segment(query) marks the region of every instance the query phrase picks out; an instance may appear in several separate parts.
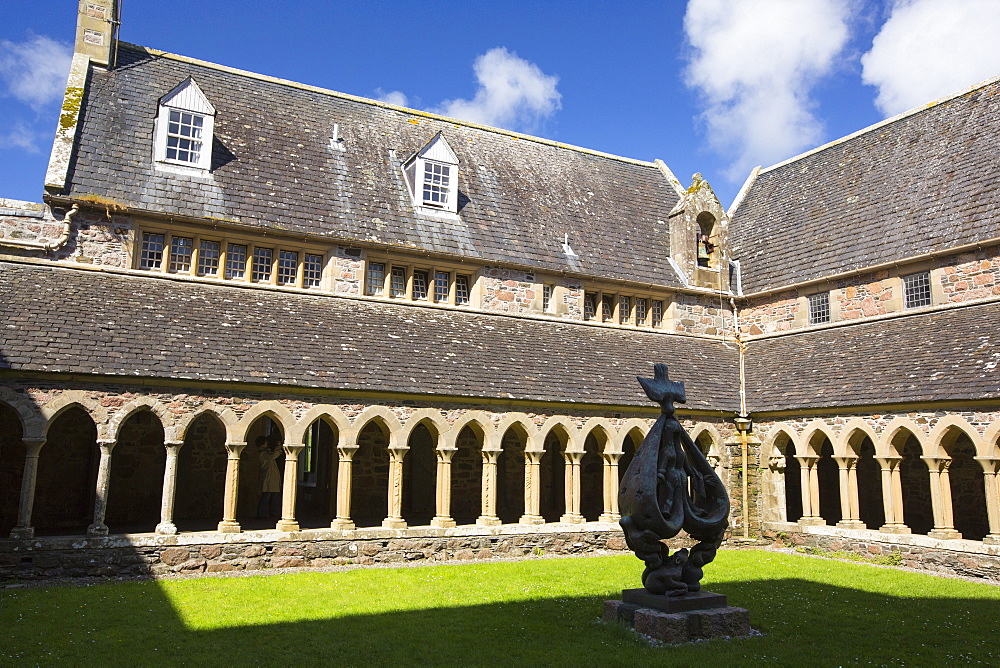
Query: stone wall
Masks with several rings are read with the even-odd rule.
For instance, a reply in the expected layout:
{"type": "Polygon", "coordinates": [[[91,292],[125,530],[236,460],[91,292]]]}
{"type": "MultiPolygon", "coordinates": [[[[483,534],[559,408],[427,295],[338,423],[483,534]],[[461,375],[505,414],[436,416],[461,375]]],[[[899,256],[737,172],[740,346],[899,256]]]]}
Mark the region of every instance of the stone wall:
{"type": "Polygon", "coordinates": [[[500,267],[492,267],[484,270],[482,276],[482,309],[489,311],[516,314],[524,314],[532,312],[533,308],[537,309],[541,302],[540,285],[535,285],[535,273],[500,267]]]}
{"type": "Polygon", "coordinates": [[[716,301],[707,296],[678,293],[674,296],[673,308],[674,314],[674,331],[684,333],[714,335],[730,335],[732,326],[732,315],[727,299],[716,301]]]}
{"type": "Polygon", "coordinates": [[[133,230],[131,217],[92,209],[83,209],[73,218],[71,235],[65,244],[53,251],[46,251],[39,249],[25,249],[3,245],[3,240],[42,242],[55,241],[62,235],[65,210],[59,209],[56,216],[48,207],[38,204],[39,210],[24,210],[18,215],[0,214],[0,253],[13,256],[45,258],[61,262],[72,262],[122,268],[128,268],[128,250],[133,244],[133,230]]]}
{"type": "Polygon", "coordinates": [[[771,530],[764,533],[765,537],[802,548],[836,552],[852,552],[871,559],[896,557],[901,566],[937,573],[979,578],[1000,582],[1000,548],[971,541],[943,541],[915,535],[888,535],[875,532],[852,532],[831,527],[809,527],[807,531],[786,533],[771,530]]]}
{"type": "Polygon", "coordinates": [[[411,563],[553,555],[576,555],[608,550],[622,551],[627,549],[621,532],[610,523],[597,526],[549,528],[543,531],[527,529],[519,531],[406,530],[402,532],[376,529],[355,531],[348,537],[335,531],[282,534],[275,532],[259,532],[234,535],[195,534],[170,537],[49,538],[26,541],[0,540],[0,580],[85,577],[92,576],[140,576],[261,570],[277,568],[315,568],[339,565],[370,565],[384,563],[411,563]]]}

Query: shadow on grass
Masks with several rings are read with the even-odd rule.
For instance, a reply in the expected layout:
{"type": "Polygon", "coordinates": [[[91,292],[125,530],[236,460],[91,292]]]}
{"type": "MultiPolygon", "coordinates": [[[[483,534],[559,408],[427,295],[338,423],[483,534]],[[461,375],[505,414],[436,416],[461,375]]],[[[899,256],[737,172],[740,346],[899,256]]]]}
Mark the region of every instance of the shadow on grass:
{"type": "MultiPolygon", "coordinates": [[[[328,664],[461,664],[622,665],[653,661],[684,665],[742,665],[766,661],[775,665],[930,664],[1000,661],[996,640],[1000,629],[1000,600],[993,598],[951,598],[932,595],[896,596],[797,579],[720,582],[710,588],[728,596],[731,604],[750,609],[752,623],[765,637],[660,648],[647,647],[623,626],[598,622],[604,600],[621,594],[594,586],[592,595],[365,613],[366,602],[338,588],[336,596],[312,599],[308,587],[297,587],[294,576],[278,589],[283,595],[244,600],[235,580],[215,580],[176,608],[158,583],[136,583],[1,593],[0,621],[7,637],[0,646],[1,663],[190,663],[284,664],[307,661],[328,664]]],[[[406,608],[422,604],[419,600],[372,601],[371,608],[391,606],[406,608]]]]}

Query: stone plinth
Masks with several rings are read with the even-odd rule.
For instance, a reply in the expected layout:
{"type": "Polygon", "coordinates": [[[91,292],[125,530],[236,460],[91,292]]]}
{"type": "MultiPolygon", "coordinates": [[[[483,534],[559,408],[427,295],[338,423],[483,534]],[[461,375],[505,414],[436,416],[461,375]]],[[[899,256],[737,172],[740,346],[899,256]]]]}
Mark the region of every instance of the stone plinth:
{"type": "Polygon", "coordinates": [[[705,639],[746,637],[751,635],[748,610],[727,606],[726,596],[707,592],[700,592],[678,597],[669,597],[650,594],[644,589],[623,590],[623,601],[611,600],[605,602],[603,618],[607,621],[617,621],[627,624],[639,633],[668,644],[676,644],[705,639]]]}

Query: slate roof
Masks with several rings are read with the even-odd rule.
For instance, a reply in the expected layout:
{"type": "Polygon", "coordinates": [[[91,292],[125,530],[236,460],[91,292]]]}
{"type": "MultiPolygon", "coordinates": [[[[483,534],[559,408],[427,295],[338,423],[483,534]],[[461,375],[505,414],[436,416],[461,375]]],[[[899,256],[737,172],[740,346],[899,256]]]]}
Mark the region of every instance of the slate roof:
{"type": "Polygon", "coordinates": [[[1000,236],[1000,223],[995,212],[1000,208],[1000,79],[980,87],[868,129],[803,156],[761,172],[734,213],[729,228],[731,255],[741,261],[744,291],[749,294],[1000,236]]]}
{"type": "Polygon", "coordinates": [[[669,256],[667,217],[679,196],[655,164],[610,157],[459,122],[433,118],[344,95],[313,90],[123,45],[116,70],[90,69],[65,196],[102,195],[134,208],[186,217],[237,220],[248,225],[358,242],[370,241],[506,264],[673,286],[681,284],[667,260],[669,256]],[[152,165],[152,134],[158,99],[191,75],[217,109],[212,175],[207,179],[155,171],[152,165]],[[460,221],[444,221],[415,215],[400,163],[433,138],[441,130],[459,158],[460,221]],[[561,246],[565,234],[578,258],[567,257],[561,246]],[[338,124],[342,150],[332,146],[333,124],[338,124]]]}
{"type": "Polygon", "coordinates": [[[753,412],[777,410],[947,400],[1000,399],[1000,302],[800,333],[752,341],[747,347],[746,376],[749,410],[753,412]]]}
{"type": "Polygon", "coordinates": [[[342,390],[386,391],[462,397],[651,406],[634,377],[651,375],[654,362],[669,363],[673,379],[686,381],[689,408],[737,410],[738,378],[736,349],[714,341],[646,332],[364,301],[321,295],[316,296],[95,272],[71,268],[0,262],[0,369],[139,377],[278,384],[342,390]]]}

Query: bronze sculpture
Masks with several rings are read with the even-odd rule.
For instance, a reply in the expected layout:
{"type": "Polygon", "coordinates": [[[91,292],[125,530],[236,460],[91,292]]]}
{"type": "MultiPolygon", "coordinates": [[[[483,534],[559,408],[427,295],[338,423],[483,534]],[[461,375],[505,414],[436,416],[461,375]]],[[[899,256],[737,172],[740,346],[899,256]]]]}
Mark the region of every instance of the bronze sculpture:
{"type": "Polygon", "coordinates": [[[728,526],[730,503],[725,487],[703,454],[674,416],[674,402],[686,402],[684,383],[669,380],[667,365],[655,364],[653,379],[637,378],[648,397],[661,406],[661,414],[643,441],[623,477],[619,497],[622,516],[620,521],[628,545],[646,565],[641,578],[646,591],[656,595],[679,596],[699,591],[704,565],[713,560],[728,526]],[[671,555],[664,541],[677,535],[683,529],[698,543],[691,550],[681,549],[671,555]]]}

